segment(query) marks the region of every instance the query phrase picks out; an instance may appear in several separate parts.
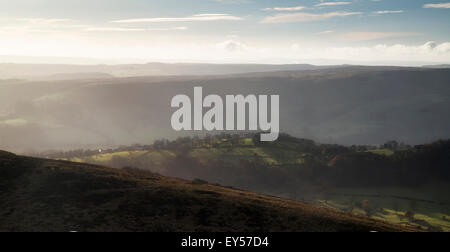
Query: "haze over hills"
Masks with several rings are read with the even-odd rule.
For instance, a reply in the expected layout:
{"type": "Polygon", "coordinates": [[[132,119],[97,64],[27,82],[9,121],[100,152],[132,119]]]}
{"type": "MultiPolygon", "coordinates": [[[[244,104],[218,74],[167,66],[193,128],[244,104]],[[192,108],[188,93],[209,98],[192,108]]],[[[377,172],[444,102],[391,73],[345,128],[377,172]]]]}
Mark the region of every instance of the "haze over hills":
{"type": "Polygon", "coordinates": [[[442,64],[438,65],[427,65],[423,67],[430,68],[435,68],[440,69],[438,68],[445,69],[450,68],[450,64],[442,64]]]}
{"type": "Polygon", "coordinates": [[[364,217],[302,203],[224,187],[210,185],[201,181],[189,181],[164,177],[148,173],[130,170],[113,169],[90,165],[23,157],[0,151],[0,231],[151,231],[201,231],[205,232],[220,231],[357,231],[365,232],[374,231],[413,231],[415,230],[364,217]]]}
{"type": "Polygon", "coordinates": [[[182,135],[194,136],[192,132],[176,133],[170,126],[170,118],[174,110],[170,108],[170,101],[176,94],[186,94],[192,97],[194,86],[202,86],[205,94],[231,95],[244,94],[280,94],[280,131],[299,137],[311,139],[324,143],[357,144],[382,144],[391,139],[410,144],[420,144],[450,137],[450,99],[450,69],[371,67],[347,67],[330,69],[252,73],[210,76],[167,76],[116,78],[33,82],[12,80],[3,82],[0,86],[0,147],[12,151],[28,151],[52,149],[98,148],[139,143],[146,144],[162,137],[172,139],[182,135]]]}
{"type": "Polygon", "coordinates": [[[64,80],[64,75],[75,74],[80,74],[78,79],[89,79],[88,73],[101,73],[108,75],[119,77],[154,76],[167,76],[174,75],[181,76],[210,75],[218,75],[235,74],[257,72],[284,71],[291,71],[314,70],[319,69],[334,68],[339,66],[316,66],[304,64],[280,65],[246,64],[198,64],[182,63],[174,64],[154,63],[140,64],[118,65],[70,65],[48,64],[12,64],[0,63],[0,79],[14,79],[43,80],[47,77],[52,77],[54,81],[59,74],[64,80]]]}
{"type": "MultiPolygon", "coordinates": [[[[26,79],[30,81],[60,80],[75,79],[92,79],[120,77],[172,76],[208,76],[238,74],[267,72],[292,71],[318,70],[351,67],[358,67],[357,64],[344,65],[340,64],[333,65],[289,64],[220,64],[192,63],[155,63],[137,64],[119,64],[115,65],[101,64],[89,64],[85,65],[81,64],[28,64],[6,63],[0,63],[0,79],[26,79]]],[[[395,65],[389,65],[377,64],[379,65],[369,66],[373,69],[384,69],[388,70],[399,69],[406,69],[406,67],[395,65]]],[[[434,65],[426,65],[422,68],[434,68],[436,69],[449,68],[450,65],[440,64],[434,65]]]]}
{"type": "MultiPolygon", "coordinates": [[[[206,0],[190,1],[98,0],[94,1],[17,0],[0,2],[0,182],[0,231],[163,231],[208,233],[216,231],[237,232],[309,231],[411,231],[450,232],[450,14],[450,1],[325,0],[206,0]]],[[[192,233],[180,245],[202,247],[202,240],[192,233]]],[[[299,239],[290,239],[294,247],[305,247],[299,239]]],[[[179,248],[178,234],[168,236],[179,248]]],[[[278,242],[267,236],[273,249],[278,242]]],[[[157,238],[167,248],[169,243],[157,238]]]]}

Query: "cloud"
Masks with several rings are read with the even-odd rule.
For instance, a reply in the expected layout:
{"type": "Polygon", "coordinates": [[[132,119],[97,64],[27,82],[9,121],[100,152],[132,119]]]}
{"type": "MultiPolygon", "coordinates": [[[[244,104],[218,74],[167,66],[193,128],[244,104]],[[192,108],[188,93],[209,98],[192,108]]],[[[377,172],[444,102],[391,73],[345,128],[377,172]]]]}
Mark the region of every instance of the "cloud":
{"type": "Polygon", "coordinates": [[[263,21],[262,19],[262,23],[284,23],[301,22],[305,22],[318,21],[330,19],[336,17],[342,17],[363,14],[360,12],[334,12],[319,14],[308,13],[300,12],[301,13],[283,14],[279,14],[274,16],[266,17],[263,21]]]}
{"type": "Polygon", "coordinates": [[[375,14],[397,14],[404,13],[404,11],[402,10],[387,10],[383,11],[378,11],[372,12],[375,14]]]}
{"type": "Polygon", "coordinates": [[[331,6],[336,6],[349,5],[352,3],[350,2],[323,2],[315,5],[318,7],[331,6]]]}
{"type": "Polygon", "coordinates": [[[91,32],[139,32],[158,31],[169,31],[186,30],[189,28],[185,27],[180,27],[160,28],[131,28],[113,27],[91,27],[84,29],[84,31],[91,32]]]}
{"type": "Polygon", "coordinates": [[[0,26],[0,33],[13,33],[17,34],[22,33],[22,34],[29,33],[56,33],[66,31],[72,31],[80,29],[88,28],[90,26],[88,25],[81,24],[77,21],[72,19],[64,18],[15,18],[9,21],[13,24],[6,26],[0,26]]]}
{"type": "Polygon", "coordinates": [[[328,30],[324,31],[316,33],[316,35],[324,35],[333,33],[336,32],[331,30],[328,30]]]}
{"type": "Polygon", "coordinates": [[[437,4],[426,4],[425,3],[424,8],[431,8],[446,9],[450,9],[450,3],[441,3],[437,4]]]}
{"type": "Polygon", "coordinates": [[[45,25],[59,23],[66,22],[70,22],[75,20],[70,19],[66,19],[46,18],[18,18],[17,21],[27,22],[34,25],[45,25]]]}
{"type": "Polygon", "coordinates": [[[418,55],[435,55],[446,56],[448,61],[450,50],[450,44],[449,42],[438,44],[434,41],[430,41],[422,45],[416,46],[409,46],[398,44],[393,46],[379,45],[375,47],[376,50],[383,51],[389,53],[393,55],[404,54],[411,54],[411,56],[418,55]]]}
{"type": "Polygon", "coordinates": [[[226,14],[197,14],[199,15],[195,15],[187,17],[181,17],[175,18],[171,17],[153,18],[131,19],[120,20],[112,21],[114,23],[147,23],[170,22],[195,22],[200,21],[198,22],[213,21],[238,21],[243,20],[243,18],[230,15],[226,14]]]}
{"type": "Polygon", "coordinates": [[[240,42],[233,40],[227,40],[227,41],[220,43],[219,42],[216,46],[216,48],[224,50],[230,52],[244,51],[247,47],[247,46],[240,42]]]}
{"type": "Polygon", "coordinates": [[[349,32],[351,33],[346,33],[340,36],[338,36],[339,39],[347,41],[365,41],[381,39],[385,38],[404,37],[413,36],[418,34],[412,33],[392,32],[349,32]]]}
{"type": "MultiPolygon", "coordinates": [[[[230,40],[214,45],[217,50],[215,55],[219,55],[228,62],[267,63],[289,63],[293,62],[302,63],[323,64],[328,60],[337,64],[338,62],[350,64],[357,62],[371,64],[396,64],[394,62],[404,62],[400,65],[414,65],[419,62],[423,63],[428,62],[450,62],[450,42],[439,44],[432,41],[417,45],[393,44],[394,45],[380,44],[365,47],[359,46],[350,46],[346,47],[336,46],[317,46],[297,44],[293,44],[288,47],[268,47],[249,46],[234,40],[230,40]]],[[[201,52],[195,55],[203,55],[201,52]]]]}
{"type": "Polygon", "coordinates": [[[390,61],[403,62],[411,62],[414,66],[413,62],[450,62],[450,42],[439,44],[435,42],[431,41],[421,45],[412,45],[396,44],[392,45],[380,44],[370,47],[319,47],[315,48],[305,47],[292,48],[293,52],[291,57],[300,57],[304,59],[304,62],[308,62],[308,59],[316,59],[321,58],[330,60],[345,61],[351,61],[360,62],[364,61],[371,62],[380,62],[380,65],[390,61]]]}
{"type": "Polygon", "coordinates": [[[279,7],[267,8],[261,10],[263,11],[299,11],[307,8],[303,6],[297,6],[295,7],[279,7]]]}
{"type": "Polygon", "coordinates": [[[251,2],[248,0],[215,0],[213,1],[225,4],[242,4],[246,3],[244,4],[251,2]]]}

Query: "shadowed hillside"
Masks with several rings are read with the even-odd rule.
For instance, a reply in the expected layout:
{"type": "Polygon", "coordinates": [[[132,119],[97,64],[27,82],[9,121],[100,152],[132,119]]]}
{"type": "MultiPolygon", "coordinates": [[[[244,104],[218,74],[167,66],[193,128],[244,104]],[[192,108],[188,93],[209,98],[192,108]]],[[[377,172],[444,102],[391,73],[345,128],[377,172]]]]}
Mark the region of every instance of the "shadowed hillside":
{"type": "Polygon", "coordinates": [[[345,146],[316,143],[312,140],[300,139],[284,134],[276,142],[268,143],[260,142],[259,134],[249,133],[240,135],[225,134],[200,138],[180,138],[174,141],[158,140],[152,145],[143,145],[123,146],[116,149],[59,151],[55,152],[30,153],[31,156],[87,163],[117,168],[130,167],[168,176],[191,180],[198,179],[255,192],[316,204],[341,210],[350,213],[374,217],[400,224],[413,225],[426,230],[435,230],[450,231],[450,203],[447,196],[450,191],[449,155],[450,149],[450,140],[437,141],[431,144],[412,146],[390,140],[382,146],[345,146]],[[407,211],[415,213],[415,218],[405,218],[407,211]],[[370,204],[362,205],[369,200],[370,204]]]}
{"type": "Polygon", "coordinates": [[[307,204],[207,184],[201,181],[189,181],[169,178],[138,171],[113,169],[90,165],[23,157],[0,151],[0,231],[183,231],[368,231],[413,231],[394,225],[364,217],[360,217],[333,210],[317,207],[307,204]]]}

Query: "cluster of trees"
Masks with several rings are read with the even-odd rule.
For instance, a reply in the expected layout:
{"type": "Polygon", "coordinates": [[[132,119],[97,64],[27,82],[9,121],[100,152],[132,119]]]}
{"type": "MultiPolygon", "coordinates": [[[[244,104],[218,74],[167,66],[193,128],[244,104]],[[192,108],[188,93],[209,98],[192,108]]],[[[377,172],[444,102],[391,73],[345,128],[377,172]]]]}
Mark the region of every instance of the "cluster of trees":
{"type": "Polygon", "coordinates": [[[392,142],[377,148],[391,147],[398,150],[391,156],[375,154],[364,150],[378,147],[366,146],[348,147],[337,145],[318,144],[310,140],[295,138],[284,134],[275,142],[259,142],[259,135],[252,136],[254,145],[267,148],[292,149],[299,153],[305,153],[305,161],[301,164],[286,166],[277,166],[271,165],[258,158],[252,157],[231,161],[217,160],[211,159],[203,160],[189,156],[191,149],[218,145],[231,147],[243,144],[239,136],[218,136],[206,139],[186,138],[166,143],[166,148],[180,148],[184,150],[178,153],[176,158],[165,163],[163,169],[166,175],[187,178],[201,178],[216,183],[234,186],[250,190],[272,192],[290,192],[294,195],[298,194],[299,190],[310,190],[315,187],[334,186],[362,187],[369,186],[415,186],[439,180],[450,181],[449,171],[450,163],[449,159],[450,147],[450,141],[439,141],[433,144],[410,147],[392,142]]]}
{"type": "Polygon", "coordinates": [[[366,151],[378,147],[370,146],[354,146],[348,147],[339,145],[319,144],[311,140],[295,138],[286,134],[281,134],[279,140],[275,142],[260,142],[259,134],[244,133],[242,134],[225,134],[202,137],[183,137],[172,141],[166,140],[155,141],[153,145],[144,146],[140,145],[104,150],[80,150],[65,152],[42,153],[38,156],[50,158],[63,158],[86,157],[106,153],[142,150],[171,150],[177,156],[169,158],[156,166],[148,161],[127,159],[118,157],[113,159],[111,165],[116,167],[129,166],[159,172],[165,175],[186,178],[201,178],[212,182],[239,187],[245,189],[270,192],[281,191],[297,194],[300,187],[315,186],[391,186],[416,186],[436,180],[450,181],[450,140],[436,142],[432,144],[408,147],[391,140],[380,148],[398,149],[390,156],[379,155],[366,151]],[[190,156],[191,151],[200,148],[231,148],[244,146],[251,148],[255,147],[272,148],[279,150],[288,150],[304,154],[304,162],[300,164],[279,166],[269,164],[257,156],[247,157],[243,156],[234,160],[207,158],[200,159],[190,156]],[[253,139],[253,143],[249,143],[249,139],[253,139]]]}
{"type": "MultiPolygon", "coordinates": [[[[269,148],[292,149],[299,153],[306,153],[304,162],[295,166],[275,167],[260,160],[253,158],[238,160],[233,163],[226,164],[227,168],[222,163],[209,160],[196,160],[197,167],[203,167],[203,171],[184,171],[184,174],[196,174],[193,176],[209,179],[213,181],[224,180],[223,177],[231,178],[236,177],[240,178],[242,185],[257,184],[256,177],[265,188],[269,184],[268,180],[280,182],[274,185],[273,190],[281,185],[287,186],[292,183],[301,183],[340,186],[416,186],[436,181],[450,181],[450,140],[443,140],[427,145],[421,145],[413,147],[391,141],[379,147],[395,150],[394,154],[390,156],[375,154],[363,150],[377,148],[367,146],[349,147],[334,145],[318,144],[310,140],[295,138],[285,134],[281,135],[277,142],[259,142],[259,134],[252,137],[255,145],[269,148]],[[241,181],[247,176],[247,181],[241,181]]],[[[180,176],[176,172],[183,168],[183,162],[169,165],[170,175],[180,176]]],[[[181,142],[185,148],[189,144],[188,138],[181,142]]],[[[223,136],[216,139],[228,139],[227,143],[233,144],[227,136],[223,136]]],[[[190,153],[189,148],[182,153],[190,153]]],[[[235,144],[239,144],[239,136],[237,140],[235,144]]]]}
{"type": "Polygon", "coordinates": [[[158,150],[164,149],[173,150],[181,149],[206,148],[211,148],[226,147],[231,148],[245,145],[243,140],[254,137],[253,133],[244,132],[239,134],[231,134],[225,133],[213,135],[209,135],[209,134],[204,137],[180,137],[175,140],[171,141],[166,139],[158,140],[154,142],[153,147],[158,150]]]}
{"type": "Polygon", "coordinates": [[[408,149],[412,148],[412,146],[404,143],[400,143],[394,140],[387,142],[381,146],[380,147],[380,148],[385,149],[396,151],[397,150],[404,149],[408,149]]]}
{"type": "Polygon", "coordinates": [[[243,140],[251,138],[255,146],[280,148],[280,143],[283,143],[282,147],[290,149],[295,148],[296,151],[313,154],[312,155],[325,157],[330,159],[339,154],[355,152],[364,152],[370,150],[382,149],[397,150],[407,150],[413,147],[396,141],[389,141],[381,146],[365,145],[355,145],[348,147],[336,144],[317,144],[312,140],[295,138],[287,134],[280,133],[278,141],[274,142],[260,142],[260,133],[242,132],[244,133],[234,134],[225,133],[213,135],[207,135],[201,138],[197,136],[195,137],[180,137],[175,140],[171,141],[167,139],[156,140],[152,145],[145,145],[137,144],[129,146],[121,146],[117,148],[81,149],[67,151],[53,150],[43,152],[31,153],[27,153],[27,155],[37,157],[55,159],[65,158],[66,159],[81,158],[101,154],[124,152],[129,152],[143,150],[187,150],[197,148],[228,148],[248,146],[243,140]]]}
{"type": "Polygon", "coordinates": [[[335,180],[339,185],[352,186],[381,186],[385,185],[392,186],[416,186],[436,181],[450,181],[450,140],[442,140],[428,145],[420,145],[409,149],[397,151],[391,156],[378,155],[367,152],[356,152],[337,155],[329,164],[331,170],[329,174],[329,180],[335,180]]]}

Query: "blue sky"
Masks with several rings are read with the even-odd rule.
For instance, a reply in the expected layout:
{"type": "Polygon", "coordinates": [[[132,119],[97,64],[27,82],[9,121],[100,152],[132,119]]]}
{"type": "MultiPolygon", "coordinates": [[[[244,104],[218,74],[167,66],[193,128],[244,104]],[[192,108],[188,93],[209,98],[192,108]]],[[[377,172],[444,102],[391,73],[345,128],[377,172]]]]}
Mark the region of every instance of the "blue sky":
{"type": "Polygon", "coordinates": [[[182,61],[228,63],[246,62],[257,63],[306,63],[337,62],[346,63],[356,61],[379,62],[427,62],[450,63],[450,0],[350,0],[346,1],[306,0],[126,0],[16,0],[12,2],[0,0],[0,55],[109,58],[177,62],[182,61]]]}

